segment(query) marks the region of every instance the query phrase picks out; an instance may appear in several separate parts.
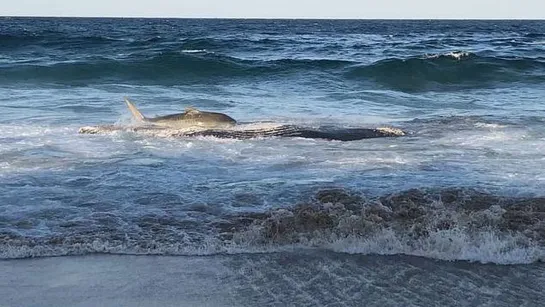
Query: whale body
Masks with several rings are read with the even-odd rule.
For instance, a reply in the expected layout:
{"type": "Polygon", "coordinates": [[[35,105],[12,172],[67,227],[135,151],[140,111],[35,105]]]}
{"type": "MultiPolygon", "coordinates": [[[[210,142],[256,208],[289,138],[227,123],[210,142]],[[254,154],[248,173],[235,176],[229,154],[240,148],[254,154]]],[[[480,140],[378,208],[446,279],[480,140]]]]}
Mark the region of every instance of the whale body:
{"type": "Polygon", "coordinates": [[[400,129],[387,127],[371,128],[309,128],[290,125],[279,125],[267,127],[254,127],[250,125],[241,125],[231,129],[211,129],[183,130],[154,126],[127,127],[112,125],[103,125],[101,126],[88,126],[79,128],[79,133],[84,134],[105,134],[114,133],[118,131],[132,132],[148,136],[163,137],[187,137],[208,136],[226,139],[248,139],[268,137],[290,137],[331,140],[344,141],[352,141],[375,138],[388,137],[396,137],[405,136],[406,132],[400,129]]]}

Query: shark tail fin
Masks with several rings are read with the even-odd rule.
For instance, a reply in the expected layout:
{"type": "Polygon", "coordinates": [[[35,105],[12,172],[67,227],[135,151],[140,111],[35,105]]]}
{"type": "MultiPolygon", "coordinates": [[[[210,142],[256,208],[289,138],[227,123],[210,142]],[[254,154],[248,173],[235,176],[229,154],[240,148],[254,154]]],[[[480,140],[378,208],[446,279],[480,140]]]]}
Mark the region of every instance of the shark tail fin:
{"type": "Polygon", "coordinates": [[[143,121],[147,119],[145,117],[135,106],[128,98],[129,97],[126,97],[124,98],[128,108],[132,114],[134,118],[140,121],[143,121]]]}

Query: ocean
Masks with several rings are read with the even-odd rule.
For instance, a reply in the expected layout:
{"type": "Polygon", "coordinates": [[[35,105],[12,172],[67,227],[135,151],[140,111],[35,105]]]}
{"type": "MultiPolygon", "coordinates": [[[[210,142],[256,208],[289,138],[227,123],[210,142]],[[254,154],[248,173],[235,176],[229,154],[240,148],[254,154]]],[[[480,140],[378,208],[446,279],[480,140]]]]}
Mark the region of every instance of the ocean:
{"type": "Polygon", "coordinates": [[[541,306],[545,279],[545,106],[545,21],[338,20],[116,19],[88,18],[24,18],[0,17],[0,297],[8,298],[0,306],[133,306],[541,306]],[[261,127],[278,124],[320,129],[342,129],[388,127],[404,130],[407,135],[349,141],[277,136],[243,139],[208,136],[181,137],[143,134],[129,129],[94,135],[77,133],[81,126],[109,125],[134,126],[123,97],[128,97],[148,116],[178,113],[189,107],[228,114],[242,124],[261,127]],[[32,287],[26,294],[13,290],[32,287]]]}

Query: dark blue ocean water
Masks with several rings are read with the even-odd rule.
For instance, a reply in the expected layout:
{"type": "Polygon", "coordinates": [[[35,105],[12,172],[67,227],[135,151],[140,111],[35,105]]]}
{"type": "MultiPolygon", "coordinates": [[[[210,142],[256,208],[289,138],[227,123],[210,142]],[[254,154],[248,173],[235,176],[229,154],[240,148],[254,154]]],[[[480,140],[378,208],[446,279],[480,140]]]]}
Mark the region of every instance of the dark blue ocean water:
{"type": "Polygon", "coordinates": [[[401,21],[104,19],[0,18],[0,257],[5,258],[96,253],[100,252],[186,255],[264,251],[299,247],[367,254],[407,254],[447,260],[469,260],[499,263],[528,263],[544,258],[543,225],[545,174],[545,23],[541,21],[401,21]],[[131,123],[122,97],[129,96],[147,116],[180,112],[187,106],[228,114],[242,123],[281,123],[307,126],[362,127],[392,126],[409,131],[409,136],[345,142],[294,138],[221,139],[212,137],[176,138],[119,132],[103,135],[78,135],[79,126],[131,123]]]}

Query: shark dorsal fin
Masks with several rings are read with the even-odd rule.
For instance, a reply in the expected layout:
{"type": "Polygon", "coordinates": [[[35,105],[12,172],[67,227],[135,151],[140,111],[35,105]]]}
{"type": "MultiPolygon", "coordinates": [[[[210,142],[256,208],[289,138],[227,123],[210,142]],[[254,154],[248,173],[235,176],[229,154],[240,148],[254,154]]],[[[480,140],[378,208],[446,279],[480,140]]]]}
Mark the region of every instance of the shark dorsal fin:
{"type": "Polygon", "coordinates": [[[145,121],[146,119],[146,118],[134,105],[129,99],[128,97],[124,97],[125,103],[126,101],[127,106],[135,119],[139,121],[145,121]]]}
{"type": "Polygon", "coordinates": [[[192,114],[199,113],[201,112],[197,109],[191,106],[185,108],[185,113],[188,114],[192,114]]]}

